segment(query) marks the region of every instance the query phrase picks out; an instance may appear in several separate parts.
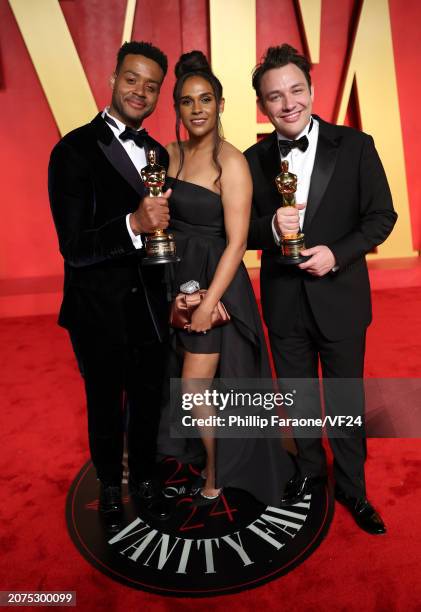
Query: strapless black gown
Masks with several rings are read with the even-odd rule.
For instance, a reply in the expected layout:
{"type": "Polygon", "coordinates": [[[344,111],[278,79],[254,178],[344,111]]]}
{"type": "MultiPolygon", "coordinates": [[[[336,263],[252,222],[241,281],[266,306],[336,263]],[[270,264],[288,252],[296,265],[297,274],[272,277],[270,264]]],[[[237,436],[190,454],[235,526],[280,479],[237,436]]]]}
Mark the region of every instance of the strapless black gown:
{"type": "MultiPolygon", "coordinates": [[[[217,376],[221,378],[271,378],[269,361],[260,317],[251,283],[245,265],[241,263],[232,281],[221,299],[231,317],[230,323],[206,334],[191,334],[178,330],[171,330],[171,355],[169,365],[169,377],[179,378],[181,374],[180,345],[188,351],[200,353],[219,352],[220,358],[217,376]]],[[[226,244],[222,203],[220,195],[204,187],[183,180],[169,179],[167,187],[171,187],[173,191],[170,201],[170,232],[174,235],[178,255],[182,258],[174,273],[174,287],[177,294],[181,284],[190,280],[197,280],[203,290],[209,287],[226,244]]],[[[293,462],[282,446],[280,440],[261,438],[217,439],[217,486],[231,486],[246,490],[264,503],[277,504],[286,482],[292,477],[294,470],[293,462]]],[[[175,456],[181,459],[188,457],[186,440],[170,438],[167,412],[164,408],[158,445],[160,453],[175,456]]]]}

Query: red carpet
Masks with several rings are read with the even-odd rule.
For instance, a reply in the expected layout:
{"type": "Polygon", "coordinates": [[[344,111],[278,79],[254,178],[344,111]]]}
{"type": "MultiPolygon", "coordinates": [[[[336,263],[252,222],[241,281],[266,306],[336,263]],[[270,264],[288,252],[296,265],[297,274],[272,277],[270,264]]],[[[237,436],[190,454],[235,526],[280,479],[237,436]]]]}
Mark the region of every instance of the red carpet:
{"type": "MultiPolygon", "coordinates": [[[[326,539],[311,557],[291,573],[263,587],[233,596],[197,600],[164,598],[130,589],[112,581],[91,567],[78,553],[67,534],[64,511],[66,493],[74,476],[88,458],[84,401],[83,392],[66,333],[57,327],[52,316],[0,320],[1,361],[0,376],[2,407],[2,450],[0,464],[2,502],[0,506],[0,590],[77,590],[78,610],[221,610],[230,606],[231,610],[286,610],[397,611],[421,611],[421,556],[419,550],[421,538],[421,448],[419,440],[370,440],[367,467],[368,488],[371,499],[381,510],[390,532],[384,537],[371,537],[357,529],[351,518],[342,507],[337,507],[332,527],[326,539]]],[[[416,377],[421,370],[421,287],[374,292],[374,323],[369,329],[366,374],[378,377],[416,377]]]]}

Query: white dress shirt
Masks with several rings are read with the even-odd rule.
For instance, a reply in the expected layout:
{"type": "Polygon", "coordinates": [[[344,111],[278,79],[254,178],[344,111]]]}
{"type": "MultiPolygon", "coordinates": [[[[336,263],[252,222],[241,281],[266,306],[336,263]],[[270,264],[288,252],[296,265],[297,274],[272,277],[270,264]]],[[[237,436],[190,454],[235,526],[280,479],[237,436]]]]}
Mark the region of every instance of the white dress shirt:
{"type": "MultiPolygon", "coordinates": [[[[297,176],[297,185],[296,200],[297,204],[306,204],[308,197],[310,186],[311,177],[313,170],[317,146],[319,130],[319,124],[317,120],[312,118],[312,127],[310,131],[311,120],[307,125],[302,132],[298,135],[296,139],[306,135],[309,141],[309,145],[306,151],[302,151],[298,148],[291,149],[287,156],[280,158],[289,162],[289,171],[297,176]]],[[[278,246],[280,243],[280,238],[274,226],[275,214],[272,221],[272,228],[274,239],[278,246]]],[[[300,223],[300,227],[303,227],[306,210],[306,208],[299,211],[300,223]]],[[[277,140],[290,140],[277,131],[277,140]]]]}
{"type": "MultiPolygon", "coordinates": [[[[126,151],[139,173],[141,169],[147,165],[146,155],[143,147],[139,147],[133,140],[129,139],[124,141],[119,138],[120,134],[126,129],[126,125],[115,117],[109,114],[109,107],[106,107],[102,114],[103,119],[107,114],[117,126],[117,127],[107,122],[108,127],[113,131],[113,133],[117,140],[126,151]]],[[[126,215],[126,223],[127,229],[133,244],[136,249],[140,249],[143,245],[142,240],[140,235],[135,235],[132,230],[130,224],[130,217],[131,213],[126,215]]]]}

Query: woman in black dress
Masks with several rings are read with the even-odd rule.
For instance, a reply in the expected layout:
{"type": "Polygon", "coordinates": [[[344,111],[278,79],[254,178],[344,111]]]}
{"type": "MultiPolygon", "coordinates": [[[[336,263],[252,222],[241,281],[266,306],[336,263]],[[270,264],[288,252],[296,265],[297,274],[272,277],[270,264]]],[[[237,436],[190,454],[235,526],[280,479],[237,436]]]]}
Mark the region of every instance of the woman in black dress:
{"type": "MultiPolygon", "coordinates": [[[[247,163],[242,153],[221,137],[219,116],[224,107],[221,84],[212,72],[203,52],[193,51],[181,56],[175,68],[177,80],[173,92],[177,123],[177,141],[167,146],[170,158],[168,181],[173,190],[170,202],[170,229],[176,239],[177,251],[182,259],[176,270],[176,291],[184,283],[193,280],[198,281],[201,289],[207,289],[207,294],[193,315],[189,332],[176,330],[175,341],[183,356],[182,370],[183,392],[203,391],[203,381],[208,381],[208,388],[217,374],[221,378],[271,378],[270,370],[260,318],[251,284],[242,260],[246,249],[252,198],[252,183],[247,163]],[[226,326],[211,329],[211,313],[220,299],[232,317],[226,326]],[[180,129],[181,122],[188,133],[188,140],[181,142],[180,129]]],[[[222,486],[236,486],[247,490],[265,503],[277,503],[285,484],[294,473],[293,463],[277,439],[256,438],[252,439],[218,440],[218,448],[212,435],[201,435],[206,452],[206,465],[203,473],[203,485],[193,502],[200,506],[217,499],[222,486]]],[[[195,415],[205,416],[197,407],[195,415]]]]}

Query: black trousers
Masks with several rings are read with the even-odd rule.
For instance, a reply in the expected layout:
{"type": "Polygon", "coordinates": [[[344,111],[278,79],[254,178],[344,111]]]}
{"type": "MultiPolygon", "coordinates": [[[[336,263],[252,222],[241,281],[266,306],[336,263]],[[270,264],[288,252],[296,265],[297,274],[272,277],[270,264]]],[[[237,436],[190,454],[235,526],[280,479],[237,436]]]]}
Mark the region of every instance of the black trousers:
{"type": "MultiPolygon", "coordinates": [[[[299,307],[295,315],[296,319],[294,327],[289,337],[280,337],[269,330],[269,338],[277,376],[281,379],[306,379],[299,387],[300,394],[307,394],[307,401],[305,407],[305,416],[321,417],[321,406],[318,377],[319,361],[325,385],[323,384],[325,413],[332,416],[339,415],[359,416],[363,419],[364,405],[363,375],[366,331],[335,341],[327,340],[321,333],[314,317],[303,287],[301,291],[299,307]],[[344,382],[328,380],[333,378],[352,379],[344,382]]],[[[348,495],[355,497],[365,496],[365,487],[364,464],[366,457],[366,441],[361,428],[359,436],[333,437],[338,435],[337,429],[331,431],[331,436],[327,426],[329,441],[334,457],[334,473],[336,484],[348,495]]],[[[300,437],[301,432],[297,430],[296,443],[298,451],[297,462],[302,476],[320,476],[326,474],[326,460],[320,437],[300,437]]],[[[296,415],[294,405],[288,411],[291,418],[304,415],[296,415]]]]}
{"type": "Polygon", "coordinates": [[[166,345],[151,339],[141,342],[138,338],[135,344],[127,346],[107,343],[97,336],[92,335],[81,337],[72,333],[73,344],[77,344],[77,354],[84,378],[87,402],[89,443],[91,456],[99,479],[105,484],[119,484],[121,480],[125,430],[127,425],[128,461],[130,475],[137,480],[144,480],[152,478],[156,475],[156,445],[160,416],[161,399],[166,352],[166,345]]]}

